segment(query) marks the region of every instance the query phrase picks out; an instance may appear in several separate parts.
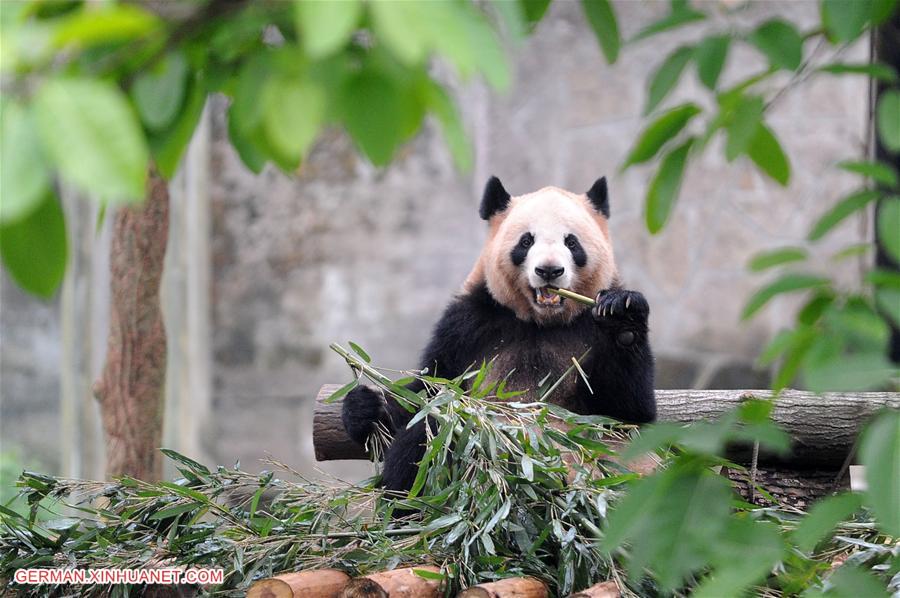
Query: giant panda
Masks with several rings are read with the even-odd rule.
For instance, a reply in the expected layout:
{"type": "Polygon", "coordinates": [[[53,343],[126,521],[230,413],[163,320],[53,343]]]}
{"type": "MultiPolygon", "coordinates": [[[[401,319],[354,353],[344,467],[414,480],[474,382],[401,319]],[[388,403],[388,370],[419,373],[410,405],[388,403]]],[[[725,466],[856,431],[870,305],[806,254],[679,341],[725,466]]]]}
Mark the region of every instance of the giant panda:
{"type": "MultiPolygon", "coordinates": [[[[608,226],[610,211],[606,178],[598,179],[586,194],[577,194],[555,187],[546,187],[532,193],[511,197],[498,178],[492,176],[484,189],[479,214],[488,223],[488,240],[458,295],[450,302],[433,331],[419,365],[433,375],[452,379],[484,361],[493,361],[491,372],[499,378],[507,377],[506,389],[534,394],[547,375],[556,380],[570,367],[572,358],[578,358],[591,349],[581,366],[590,381],[590,390],[579,375],[569,375],[548,399],[575,413],[610,416],[626,422],[641,423],[655,420],[654,363],[648,337],[649,305],[641,293],[620,287],[608,226]],[[593,308],[549,292],[548,286],[564,288],[597,299],[593,308]]],[[[406,428],[412,415],[392,399],[361,385],[346,395],[341,414],[346,431],[356,442],[364,443],[380,421],[394,437],[384,456],[382,483],[387,490],[404,491],[412,487],[426,439],[425,422],[406,428]]],[[[417,380],[408,387],[416,393],[425,386],[417,380]]]]}

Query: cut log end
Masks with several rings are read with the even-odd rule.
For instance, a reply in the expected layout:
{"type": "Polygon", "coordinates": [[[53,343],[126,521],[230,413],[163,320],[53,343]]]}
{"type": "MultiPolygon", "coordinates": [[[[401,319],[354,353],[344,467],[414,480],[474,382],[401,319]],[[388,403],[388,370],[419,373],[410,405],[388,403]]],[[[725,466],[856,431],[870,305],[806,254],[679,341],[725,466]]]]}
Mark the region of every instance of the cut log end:
{"type": "Polygon", "coordinates": [[[367,578],[357,578],[350,581],[340,592],[336,598],[390,598],[388,593],[379,583],[367,578]]]}
{"type": "Polygon", "coordinates": [[[350,580],[350,576],[341,571],[332,569],[322,569],[282,574],[271,578],[264,579],[253,584],[247,594],[248,598],[292,598],[296,597],[313,598],[332,598],[347,585],[350,580]]]}
{"type": "Polygon", "coordinates": [[[572,595],[572,598],[620,598],[621,594],[617,584],[613,581],[606,581],[594,585],[586,589],[572,595]]]}
{"type": "Polygon", "coordinates": [[[479,584],[465,590],[458,594],[457,598],[549,598],[549,593],[546,584],[535,578],[527,577],[511,578],[479,584]]]}

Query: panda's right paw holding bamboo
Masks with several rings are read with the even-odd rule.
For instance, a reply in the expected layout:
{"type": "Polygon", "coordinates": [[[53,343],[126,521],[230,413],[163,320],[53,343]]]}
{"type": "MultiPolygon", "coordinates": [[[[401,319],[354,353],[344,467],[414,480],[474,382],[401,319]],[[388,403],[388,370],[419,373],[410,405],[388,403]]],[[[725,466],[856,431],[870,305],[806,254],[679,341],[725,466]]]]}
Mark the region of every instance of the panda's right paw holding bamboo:
{"type": "Polygon", "coordinates": [[[597,324],[617,333],[617,341],[626,345],[633,343],[637,335],[646,331],[649,312],[649,306],[645,298],[640,292],[621,289],[608,289],[600,292],[596,298],[596,304],[592,309],[592,316],[597,324]]]}
{"type": "Polygon", "coordinates": [[[342,408],[342,421],[348,435],[359,444],[365,444],[369,437],[375,430],[378,423],[387,418],[384,400],[381,394],[366,386],[357,386],[344,397],[342,408]]]}

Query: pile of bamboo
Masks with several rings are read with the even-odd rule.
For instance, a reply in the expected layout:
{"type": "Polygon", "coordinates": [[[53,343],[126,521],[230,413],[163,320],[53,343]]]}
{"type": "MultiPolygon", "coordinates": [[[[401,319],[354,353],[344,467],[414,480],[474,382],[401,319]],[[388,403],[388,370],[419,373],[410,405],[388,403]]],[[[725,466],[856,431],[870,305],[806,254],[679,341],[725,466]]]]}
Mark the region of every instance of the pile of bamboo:
{"type": "MultiPolygon", "coordinates": [[[[428,565],[396,569],[354,578],[339,570],[327,569],[305,571],[283,574],[256,582],[247,593],[249,598],[440,598],[444,593],[442,582],[437,578],[439,569],[428,565]]],[[[480,584],[464,590],[458,594],[456,598],[549,598],[548,587],[536,578],[520,577],[480,584]]],[[[574,594],[572,598],[619,598],[620,594],[616,582],[604,581],[574,594]]]]}

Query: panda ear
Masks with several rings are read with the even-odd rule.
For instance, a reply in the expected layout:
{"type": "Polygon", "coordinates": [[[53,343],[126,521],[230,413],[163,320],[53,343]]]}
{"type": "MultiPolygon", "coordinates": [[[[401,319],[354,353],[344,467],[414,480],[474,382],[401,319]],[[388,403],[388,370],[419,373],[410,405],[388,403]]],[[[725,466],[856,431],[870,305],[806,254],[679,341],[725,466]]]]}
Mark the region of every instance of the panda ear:
{"type": "Polygon", "coordinates": [[[496,213],[504,210],[509,204],[510,196],[503,186],[501,182],[496,176],[492,176],[487,183],[483,195],[479,213],[482,219],[488,220],[496,213]]]}
{"type": "Polygon", "coordinates": [[[597,180],[586,194],[591,203],[597,211],[604,215],[608,219],[610,215],[608,191],[606,178],[602,177],[597,180]]]}

